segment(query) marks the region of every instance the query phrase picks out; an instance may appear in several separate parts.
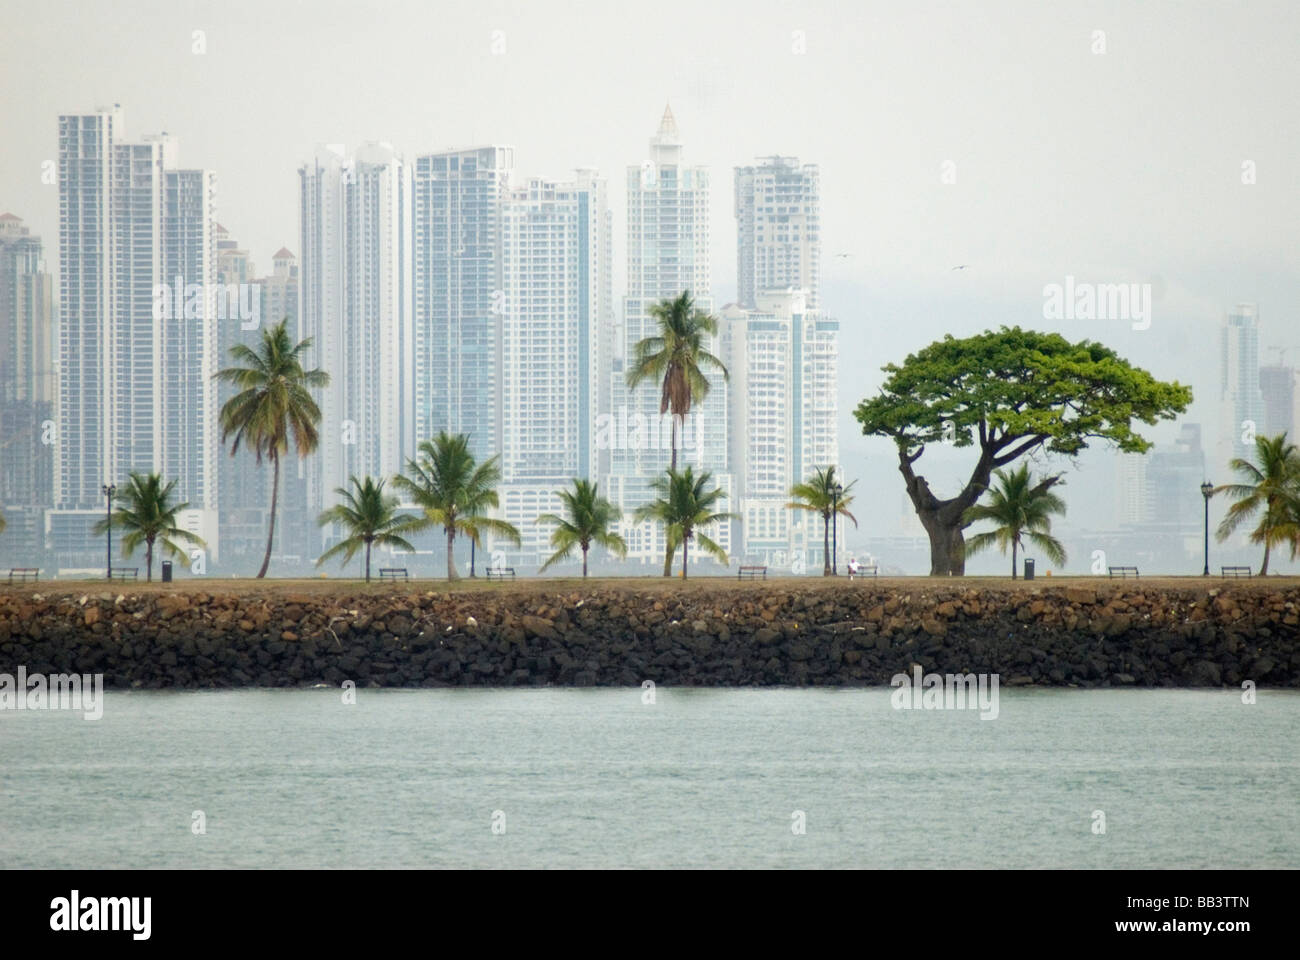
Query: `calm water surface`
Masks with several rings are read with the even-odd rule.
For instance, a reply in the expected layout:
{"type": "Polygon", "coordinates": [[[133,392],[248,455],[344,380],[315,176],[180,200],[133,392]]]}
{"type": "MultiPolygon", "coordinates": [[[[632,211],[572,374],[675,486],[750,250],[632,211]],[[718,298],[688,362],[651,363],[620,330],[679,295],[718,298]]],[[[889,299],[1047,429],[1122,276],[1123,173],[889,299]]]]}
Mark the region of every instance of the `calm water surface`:
{"type": "Polygon", "coordinates": [[[1300,867],[1300,693],[1264,690],[1250,707],[1234,691],[1002,691],[998,720],[981,720],[975,711],[894,711],[887,690],[711,690],[659,688],[655,705],[644,705],[641,690],[363,690],[346,706],[337,690],[145,693],[108,692],[103,719],[89,723],[78,713],[0,711],[0,860],[6,867],[87,868],[127,867],[1300,867]],[[206,835],[192,833],[193,813],[206,816],[206,835]],[[1092,832],[1096,810],[1105,813],[1106,834],[1092,832]],[[794,812],[803,811],[806,833],[792,833],[794,812]]]}

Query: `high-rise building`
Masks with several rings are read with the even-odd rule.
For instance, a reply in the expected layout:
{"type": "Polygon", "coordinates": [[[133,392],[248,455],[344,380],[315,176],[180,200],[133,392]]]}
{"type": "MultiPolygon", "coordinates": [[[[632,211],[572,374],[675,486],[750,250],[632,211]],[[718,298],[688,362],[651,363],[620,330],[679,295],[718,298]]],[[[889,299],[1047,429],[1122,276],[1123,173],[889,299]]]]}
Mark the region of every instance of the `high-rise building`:
{"type": "Polygon", "coordinates": [[[746,559],[774,566],[788,565],[793,572],[820,566],[825,557],[821,527],[812,515],[788,510],[790,486],[807,479],[815,469],[838,466],[837,398],[838,322],[809,310],[803,291],[759,292],[755,310],[732,305],[721,311],[726,360],[731,373],[731,463],[736,495],[735,511],[740,514],[740,548],[746,559]]]}
{"type": "Polygon", "coordinates": [[[611,220],[604,181],[592,171],[581,170],[574,181],[558,183],[535,178],[510,194],[502,206],[500,241],[503,298],[501,302],[501,504],[504,518],[520,530],[524,544],[517,548],[503,546],[510,563],[533,564],[548,557],[550,529],[534,523],[538,514],[560,512],[560,502],[553,492],[568,487],[571,478],[597,479],[596,415],[602,371],[607,370],[612,323],[611,220]]]}
{"type": "Polygon", "coordinates": [[[302,250],[300,336],[313,339],[305,363],[326,370],[332,381],[321,393],[320,447],[306,465],[308,506],[318,511],[336,502],[336,488],[349,488],[349,477],[387,478],[400,471],[415,447],[412,390],[413,362],[410,260],[410,169],[388,143],[366,143],[349,158],[341,147],[326,147],[300,169],[302,250]]]}
{"type": "Polygon", "coordinates": [[[53,502],[53,437],[52,402],[54,394],[53,337],[53,279],[46,269],[41,238],[31,234],[17,215],[0,213],[0,508],[4,511],[7,527],[0,549],[14,557],[26,557],[29,562],[44,547],[44,511],[53,502]]]}
{"type": "Polygon", "coordinates": [[[213,380],[220,359],[217,352],[222,328],[241,325],[238,296],[216,298],[217,262],[214,174],[203,170],[165,170],[163,206],[163,282],[173,295],[172,307],[162,311],[159,375],[160,401],[165,412],[161,422],[161,463],[165,465],[167,480],[176,480],[175,497],[215,520],[218,512],[219,429],[218,384],[213,380]],[[175,310],[175,293],[180,288],[188,295],[197,291],[202,302],[191,304],[189,295],[184,297],[184,311],[175,310]]]}
{"type": "Polygon", "coordinates": [[[735,168],[735,216],[737,223],[738,302],[750,310],[757,306],[757,295],[765,291],[804,290],[809,311],[820,309],[821,260],[820,181],[818,166],[811,164],[801,164],[793,157],[770,156],[760,165],[735,168]]]}
{"type": "Polygon", "coordinates": [[[206,171],[178,169],[176,141],[164,134],[126,142],[120,106],[59,118],[60,269],[59,274],[59,385],[55,471],[55,510],[50,519],[51,539],[63,562],[96,554],[99,548],[88,533],[103,508],[103,484],[123,485],[130,471],[157,472],[182,484],[192,507],[181,516],[182,525],[206,538],[212,558],[219,552],[215,507],[216,432],[215,389],[203,378],[215,368],[216,333],[212,294],[216,247],[213,176],[206,171]]]}
{"type": "Polygon", "coordinates": [[[1263,413],[1262,432],[1268,435],[1285,433],[1292,442],[1296,440],[1294,417],[1296,398],[1296,368],[1279,363],[1260,367],[1259,373],[1260,390],[1263,413]]]}
{"type": "Polygon", "coordinates": [[[1220,368],[1221,372],[1219,458],[1224,470],[1229,459],[1253,456],[1255,447],[1249,437],[1263,430],[1264,408],[1260,384],[1258,309],[1255,303],[1241,303],[1227,314],[1221,332],[1220,368]]]}
{"type": "MultiPolygon", "coordinates": [[[[707,168],[685,164],[679,130],[670,108],[665,109],[656,135],[650,139],[650,158],[627,169],[627,292],[624,301],[621,362],[615,361],[610,387],[611,401],[605,417],[609,465],[605,485],[609,498],[626,512],[620,531],[629,545],[628,558],[650,564],[662,563],[666,547],[663,528],[651,522],[632,523],[629,512],[654,498],[650,483],[670,465],[672,440],[670,416],[660,414],[661,386],[645,381],[634,390],[627,389],[624,378],[628,361],[640,340],[657,335],[658,329],[651,312],[656,303],[690,292],[697,309],[712,312],[709,229],[710,180],[707,168]]],[[[705,370],[713,385],[705,399],[697,399],[685,423],[679,424],[678,466],[711,471],[718,486],[731,495],[727,434],[728,390],[721,372],[705,370]]],[[[726,551],[731,549],[731,524],[709,533],[726,551]]],[[[719,337],[709,336],[703,346],[716,357],[720,354],[719,337]]],[[[732,510],[726,501],[720,509],[732,510]]]]}
{"type": "Polygon", "coordinates": [[[415,159],[413,193],[413,281],[414,433],[418,443],[442,431],[467,434],[474,454],[482,459],[500,452],[500,340],[503,296],[499,239],[502,206],[509,191],[514,149],[506,146],[488,146],[421,155],[415,159]]]}

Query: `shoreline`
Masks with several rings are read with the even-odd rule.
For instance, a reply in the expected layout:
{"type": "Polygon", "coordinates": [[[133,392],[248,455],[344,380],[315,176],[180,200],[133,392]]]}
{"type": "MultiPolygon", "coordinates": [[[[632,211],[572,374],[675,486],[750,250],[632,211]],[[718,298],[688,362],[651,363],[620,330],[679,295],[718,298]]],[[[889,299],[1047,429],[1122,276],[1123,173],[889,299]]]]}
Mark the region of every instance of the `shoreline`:
{"type": "Polygon", "coordinates": [[[1247,679],[1263,687],[1300,688],[1300,579],[1232,580],[1192,577],[1121,581],[1082,577],[1034,580],[895,578],[850,581],[797,578],[751,581],[648,578],[534,581],[507,583],[424,581],[397,585],[334,581],[186,581],[153,585],[60,581],[0,589],[0,673],[102,673],[107,689],[308,688],[352,681],[359,687],[640,687],[644,681],[679,687],[886,687],[897,673],[997,674],[1003,686],[1197,688],[1239,687],[1247,679]]]}

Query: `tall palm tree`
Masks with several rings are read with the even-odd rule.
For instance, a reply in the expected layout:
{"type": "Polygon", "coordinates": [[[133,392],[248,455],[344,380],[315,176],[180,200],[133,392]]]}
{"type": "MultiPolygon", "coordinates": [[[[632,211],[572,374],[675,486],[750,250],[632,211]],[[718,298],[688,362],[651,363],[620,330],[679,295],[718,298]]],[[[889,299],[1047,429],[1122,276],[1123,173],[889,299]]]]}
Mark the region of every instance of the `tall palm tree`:
{"type": "Polygon", "coordinates": [[[339,553],[343,553],[343,565],[348,564],[359,549],[365,549],[365,579],[368,584],[371,579],[371,552],[374,545],[394,547],[413,552],[414,547],[396,532],[407,527],[413,517],[397,513],[398,499],[384,494],[385,481],[366,476],[363,482],[352,475],[350,482],[355,491],[342,488],[334,490],[344,501],[331,507],[318,516],[318,525],[340,524],[348,534],[346,538],[325,551],[317,561],[317,567],[339,553]]]}
{"type": "Polygon", "coordinates": [[[1284,432],[1271,437],[1256,436],[1256,463],[1236,457],[1228,464],[1245,482],[1217,486],[1212,493],[1224,492],[1236,501],[1229,508],[1215,536],[1221,543],[1243,522],[1263,508],[1258,524],[1250,535],[1250,542],[1265,545],[1260,575],[1267,575],[1271,548],[1275,545],[1290,542],[1294,560],[1300,534],[1300,449],[1288,440],[1284,432]]]}
{"type": "Polygon", "coordinates": [[[1050,534],[1051,514],[1063,514],[1066,508],[1063,500],[1051,491],[1051,487],[1062,481],[1059,475],[1045,477],[1035,483],[1029,472],[1029,464],[1023,463],[1011,472],[999,470],[995,474],[998,486],[989,489],[990,503],[970,506],[963,515],[965,523],[988,521],[996,524],[995,529],[975,534],[964,542],[965,555],[969,556],[996,543],[1003,554],[1011,546],[1011,579],[1016,579],[1017,553],[1027,540],[1037,546],[1054,564],[1063,565],[1066,561],[1066,553],[1062,544],[1050,534]]]}
{"type": "MultiPolygon", "coordinates": [[[[121,542],[123,556],[130,557],[142,542],[146,547],[147,580],[152,581],[152,566],[155,544],[160,543],[164,554],[184,559],[187,555],[178,544],[183,543],[202,547],[206,546],[204,539],[177,526],[177,515],[189,507],[188,502],[174,503],[171,498],[177,481],[173,480],[164,485],[158,473],[143,474],[133,471],[126,486],[115,494],[115,499],[123,505],[111,513],[111,525],[126,531],[121,542]]],[[[97,523],[93,529],[95,535],[103,535],[109,530],[110,519],[106,518],[97,523]]]]}
{"type": "Polygon", "coordinates": [[[583,578],[588,576],[588,551],[593,542],[621,556],[626,556],[627,546],[622,537],[608,528],[620,519],[621,511],[607,499],[598,495],[598,484],[579,478],[574,478],[572,491],[554,491],[564,504],[564,517],[553,514],[543,514],[537,518],[537,523],[554,525],[556,529],[551,533],[550,544],[557,550],[543,565],[538,572],[544,571],[553,564],[569,557],[575,545],[581,549],[583,578]]]}
{"type": "Polygon", "coordinates": [[[788,493],[793,498],[786,507],[821,514],[824,526],[824,576],[831,576],[831,558],[830,527],[833,514],[845,515],[857,527],[856,517],[848,510],[854,499],[851,491],[857,480],[843,486],[837,497],[834,489],[838,481],[834,465],[824,469],[815,467],[813,475],[803,482],[792,485],[788,493]]]}
{"type": "Polygon", "coordinates": [[[656,520],[664,525],[671,550],[680,544],[682,548],[682,577],[687,578],[689,546],[692,539],[696,540],[701,548],[725,565],[728,561],[726,551],[698,529],[703,526],[735,518],[737,514],[713,511],[717,504],[726,494],[719,488],[706,489],[713,475],[705,469],[697,478],[689,464],[682,473],[672,469],[652,481],[652,487],[658,495],[654,501],[637,509],[635,515],[638,520],[656,520]]]}
{"type": "MultiPolygon", "coordinates": [[[[677,470],[677,445],[678,425],[688,415],[694,402],[703,402],[712,386],[701,367],[711,368],[721,373],[725,381],[730,376],[722,361],[705,349],[705,337],[717,335],[717,318],[696,308],[688,290],[674,299],[665,299],[650,308],[650,316],[658,323],[658,334],[637,342],[626,378],[627,387],[634,388],[647,379],[657,381],[661,387],[660,414],[671,414],[671,470],[677,470]]],[[[666,550],[664,576],[670,576],[673,550],[671,546],[666,550]]]]}
{"type": "Polygon", "coordinates": [[[266,550],[257,578],[265,577],[271,557],[275,529],[281,459],[288,452],[290,439],[298,456],[304,457],[316,450],[319,440],[317,427],[322,415],[309,390],[328,386],[330,375],[321,369],[306,371],[302,365],[302,354],[313,345],[310,338],[294,344],[288,332],[286,319],[262,332],[262,339],[256,350],[245,344],[237,344],[230,349],[230,358],[240,365],[217,371],[214,378],[234,385],[239,391],[223,405],[219,416],[223,443],[232,435],[231,455],[235,456],[241,444],[254,450],[259,465],[265,456],[270,459],[273,469],[273,483],[266,550]]]}
{"type": "Polygon", "coordinates": [[[443,431],[431,440],[424,440],[418,447],[419,459],[408,459],[407,472],[394,478],[394,485],[409,495],[423,514],[404,525],[403,530],[418,531],[441,525],[446,536],[446,557],[448,580],[458,580],[454,562],[454,539],[462,532],[477,543],[482,534],[492,532],[519,543],[519,533],[513,526],[501,520],[484,515],[487,509],[499,505],[496,487],[502,477],[495,456],[479,465],[468,447],[469,437],[463,434],[451,435],[443,431]]]}

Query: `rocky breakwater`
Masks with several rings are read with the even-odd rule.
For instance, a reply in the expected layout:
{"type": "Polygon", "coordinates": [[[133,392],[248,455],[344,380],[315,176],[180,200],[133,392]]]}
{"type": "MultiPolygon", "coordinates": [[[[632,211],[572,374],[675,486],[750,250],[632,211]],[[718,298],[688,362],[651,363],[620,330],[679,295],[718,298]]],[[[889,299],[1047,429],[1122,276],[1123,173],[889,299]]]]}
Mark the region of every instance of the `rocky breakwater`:
{"type": "Polygon", "coordinates": [[[361,590],[345,585],[300,594],[287,587],[251,592],[204,592],[189,586],[106,592],[100,587],[0,591],[0,673],[101,673],[113,688],[281,687],[353,681],[359,686],[422,686],[639,685],[646,680],[673,685],[882,685],[918,664],[927,672],[999,674],[1004,685],[1237,687],[1244,679],[1275,687],[1300,687],[1300,587],[1254,584],[1219,586],[1007,585],[905,580],[849,583],[806,581],[679,586],[610,582],[583,586],[535,584],[484,591],[361,590]]]}

